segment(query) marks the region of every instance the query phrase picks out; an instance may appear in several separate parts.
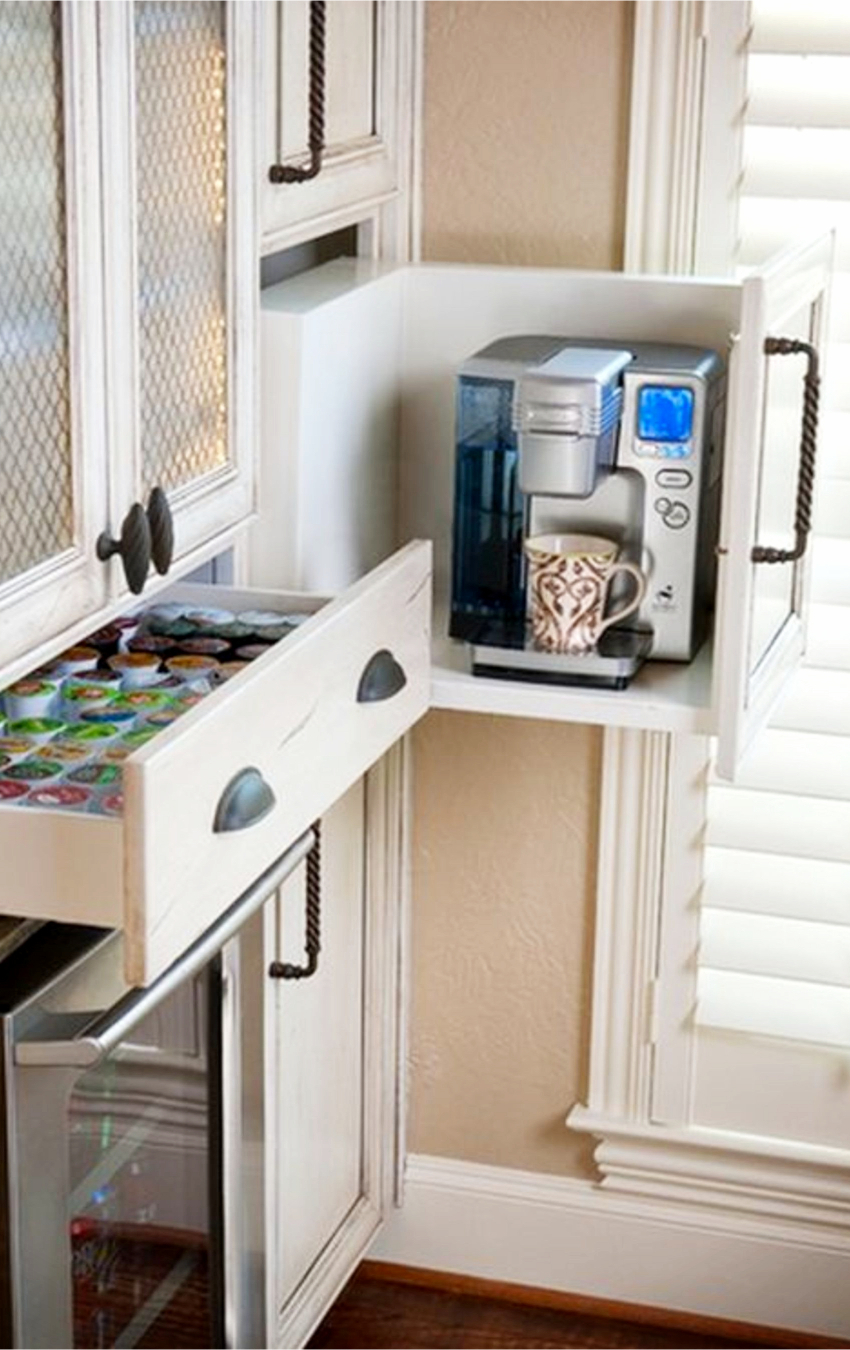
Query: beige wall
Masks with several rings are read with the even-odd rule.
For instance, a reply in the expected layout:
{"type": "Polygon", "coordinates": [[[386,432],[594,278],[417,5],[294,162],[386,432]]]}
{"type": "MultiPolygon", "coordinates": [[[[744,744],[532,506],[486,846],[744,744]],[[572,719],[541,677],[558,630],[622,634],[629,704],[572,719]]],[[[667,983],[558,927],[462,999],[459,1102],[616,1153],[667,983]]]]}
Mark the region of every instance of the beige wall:
{"type": "MultiPolygon", "coordinates": [[[[601,733],[593,728],[433,712],[415,732],[414,965],[409,1149],[515,1168],[583,1175],[591,1170],[590,1142],[563,1129],[565,1112],[585,1093],[601,733]]],[[[631,20],[630,2],[430,0],[426,11],[423,254],[430,259],[609,268],[621,265],[631,20]]]]}

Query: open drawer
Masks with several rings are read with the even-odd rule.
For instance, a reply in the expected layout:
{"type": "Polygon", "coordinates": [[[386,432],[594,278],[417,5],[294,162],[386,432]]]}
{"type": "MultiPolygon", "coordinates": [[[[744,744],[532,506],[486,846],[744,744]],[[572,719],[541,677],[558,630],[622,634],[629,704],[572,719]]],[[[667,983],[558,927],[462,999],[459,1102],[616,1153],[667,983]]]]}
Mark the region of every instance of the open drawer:
{"type": "Polygon", "coordinates": [[[428,709],[430,672],[431,546],[415,541],[327,604],[280,592],[177,586],[160,597],[239,609],[272,608],[282,612],[320,607],[299,627],[130,756],[124,763],[124,813],[118,818],[31,807],[0,806],[0,912],[125,928],[126,976],[134,984],[147,984],[182,953],[263,871],[428,709]]]}

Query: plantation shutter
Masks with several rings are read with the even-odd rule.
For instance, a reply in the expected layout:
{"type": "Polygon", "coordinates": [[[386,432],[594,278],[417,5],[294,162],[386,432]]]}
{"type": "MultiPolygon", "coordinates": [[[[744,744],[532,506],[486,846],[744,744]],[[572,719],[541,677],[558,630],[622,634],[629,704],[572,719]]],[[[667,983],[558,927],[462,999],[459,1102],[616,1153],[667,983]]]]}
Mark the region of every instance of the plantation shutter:
{"type": "Polygon", "coordinates": [[[698,1123],[845,1145],[850,1137],[850,1101],[846,1052],[850,1047],[850,4],[845,0],[755,0],[747,49],[747,82],[735,269],[748,269],[805,232],[836,227],[836,268],[824,365],[808,651],[804,662],[732,787],[714,780],[709,788],[705,884],[702,895],[696,1014],[697,1039],[694,1117],[698,1123]]]}

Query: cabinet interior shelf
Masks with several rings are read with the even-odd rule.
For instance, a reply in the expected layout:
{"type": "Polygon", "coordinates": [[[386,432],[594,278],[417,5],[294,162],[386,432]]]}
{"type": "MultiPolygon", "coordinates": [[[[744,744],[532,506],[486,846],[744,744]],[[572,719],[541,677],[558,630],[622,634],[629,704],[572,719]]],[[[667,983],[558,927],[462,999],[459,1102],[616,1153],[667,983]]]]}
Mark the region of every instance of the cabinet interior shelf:
{"type": "Polygon", "coordinates": [[[445,612],[440,607],[435,615],[432,645],[431,706],[440,709],[675,732],[708,733],[711,729],[711,644],[706,643],[691,663],[647,662],[625,690],[613,690],[551,685],[472,675],[466,645],[446,636],[445,612]]]}

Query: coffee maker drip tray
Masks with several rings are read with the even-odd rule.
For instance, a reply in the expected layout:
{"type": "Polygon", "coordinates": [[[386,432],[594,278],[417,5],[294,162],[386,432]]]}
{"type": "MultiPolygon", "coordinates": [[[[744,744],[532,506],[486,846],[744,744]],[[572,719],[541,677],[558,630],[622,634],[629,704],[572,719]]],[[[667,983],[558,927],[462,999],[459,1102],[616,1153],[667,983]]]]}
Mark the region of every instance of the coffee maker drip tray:
{"type": "Polygon", "coordinates": [[[505,639],[501,644],[490,645],[487,640],[471,643],[473,675],[541,683],[586,686],[619,690],[626,688],[649,654],[652,644],[652,634],[648,631],[614,627],[604,632],[596,648],[591,652],[579,655],[563,655],[544,652],[534,647],[528,634],[508,634],[507,625],[499,624],[505,639]]]}

